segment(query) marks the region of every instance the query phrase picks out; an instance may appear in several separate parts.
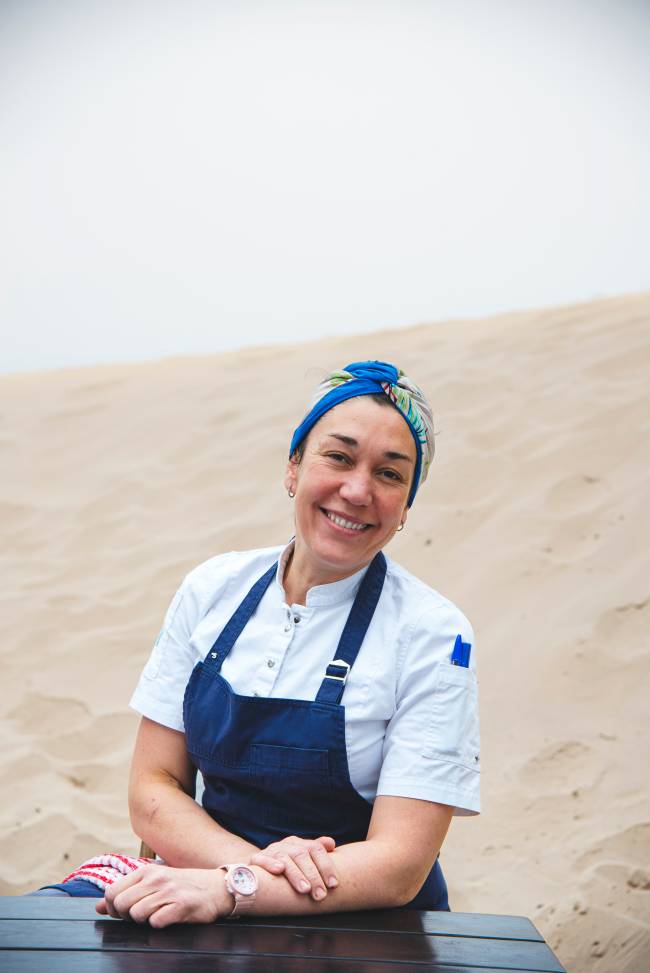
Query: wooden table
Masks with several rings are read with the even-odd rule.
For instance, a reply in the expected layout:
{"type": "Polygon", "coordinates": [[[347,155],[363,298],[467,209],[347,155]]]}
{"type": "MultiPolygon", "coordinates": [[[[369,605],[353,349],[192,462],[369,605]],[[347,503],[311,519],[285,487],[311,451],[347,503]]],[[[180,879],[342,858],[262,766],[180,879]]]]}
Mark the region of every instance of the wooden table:
{"type": "Polygon", "coordinates": [[[4,973],[134,973],[150,969],[162,973],[275,973],[388,973],[408,970],[447,973],[521,973],[525,971],[566,972],[528,918],[508,916],[397,910],[327,915],[316,918],[283,917],[279,919],[251,918],[209,925],[175,926],[161,930],[97,916],[93,900],[52,897],[0,897],[0,970],[4,973]]]}

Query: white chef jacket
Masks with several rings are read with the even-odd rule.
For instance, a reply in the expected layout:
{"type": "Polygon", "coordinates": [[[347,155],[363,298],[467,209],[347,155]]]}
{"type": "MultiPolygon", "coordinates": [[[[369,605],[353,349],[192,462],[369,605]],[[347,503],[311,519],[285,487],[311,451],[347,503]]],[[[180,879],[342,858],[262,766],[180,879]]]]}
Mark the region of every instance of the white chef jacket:
{"type": "MultiPolygon", "coordinates": [[[[453,806],[457,815],[480,812],[479,732],[474,637],[470,623],[453,604],[387,557],[387,573],[379,602],[344,689],[346,745],[351,784],[368,802],[383,794],[438,802],[453,806]],[[449,664],[457,635],[472,645],[469,669],[449,664]]],[[[336,647],[366,568],[340,581],[310,588],[304,605],[286,605],[282,577],[292,544],[284,547],[223,554],[206,561],[188,574],[172,601],[161,630],[129,705],[142,715],[172,729],[183,731],[183,695],[193,668],[211,649],[222,629],[257,579],[278,559],[277,574],[222,666],[221,674],[239,695],[314,700],[329,662],[335,658],[336,647]]]]}

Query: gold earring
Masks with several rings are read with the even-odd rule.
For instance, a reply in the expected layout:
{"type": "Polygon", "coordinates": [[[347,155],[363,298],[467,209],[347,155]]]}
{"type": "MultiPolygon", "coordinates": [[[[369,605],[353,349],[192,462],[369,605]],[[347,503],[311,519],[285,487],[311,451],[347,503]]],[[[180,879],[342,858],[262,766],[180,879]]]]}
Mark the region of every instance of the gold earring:
{"type": "Polygon", "coordinates": [[[397,531],[402,531],[404,527],[404,524],[403,521],[397,529],[397,531]]]}
{"type": "Polygon", "coordinates": [[[288,496],[291,500],[292,499],[295,497],[295,492],[293,492],[290,488],[288,491],[288,496]]]}

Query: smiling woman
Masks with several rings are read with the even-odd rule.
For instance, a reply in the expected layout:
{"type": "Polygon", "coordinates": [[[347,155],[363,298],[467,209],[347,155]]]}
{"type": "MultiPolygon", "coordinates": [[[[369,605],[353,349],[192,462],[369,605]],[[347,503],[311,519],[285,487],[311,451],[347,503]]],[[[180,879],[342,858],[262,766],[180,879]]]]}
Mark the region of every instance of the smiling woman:
{"type": "Polygon", "coordinates": [[[404,522],[434,454],[431,411],[420,389],[392,364],[361,361],[332,374],[321,385],[292,439],[284,484],[295,505],[295,536],[286,547],[223,554],[194,569],[181,585],[131,702],[143,717],[132,762],[129,806],[134,829],[168,864],[121,858],[90,860],[49,891],[102,897],[97,910],[161,926],[180,921],[210,921],[246,911],[270,915],[404,906],[448,910],[447,887],[437,858],[452,816],[479,812],[478,724],[473,633],[467,620],[452,604],[384,555],[383,550],[404,522]],[[201,806],[194,799],[197,770],[205,784],[201,806]]]}
{"type": "Polygon", "coordinates": [[[301,601],[313,585],[338,581],[368,564],[377,552],[385,546],[405,521],[416,458],[413,440],[406,424],[395,409],[384,409],[368,397],[356,397],[343,402],[324,415],[308,435],[300,457],[294,453],[288,464],[284,485],[295,497],[296,536],[293,555],[285,573],[285,591],[291,592],[293,601],[301,601]]]}

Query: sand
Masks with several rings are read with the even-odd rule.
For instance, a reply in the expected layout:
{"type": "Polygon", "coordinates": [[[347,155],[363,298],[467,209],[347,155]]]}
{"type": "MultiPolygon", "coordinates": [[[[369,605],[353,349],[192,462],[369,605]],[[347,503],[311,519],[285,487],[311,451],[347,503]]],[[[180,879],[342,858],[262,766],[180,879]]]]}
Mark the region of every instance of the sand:
{"type": "Polygon", "coordinates": [[[283,542],[291,533],[291,508],[281,483],[289,435],[316,380],[329,368],[367,356],[398,361],[429,391],[438,421],[437,455],[428,481],[390,553],[460,605],[476,627],[483,737],[484,814],[455,821],[442,854],[454,909],[530,916],[572,973],[640,973],[650,966],[650,824],[648,735],[650,586],[649,557],[650,294],[479,320],[445,322],[376,335],[141,364],[92,367],[4,377],[0,380],[0,556],[2,563],[1,726],[0,893],[14,894],[62,877],[73,864],[104,850],[137,851],[126,809],[126,779],[137,718],[126,705],[170,599],[186,570],[217,552],[283,542]]]}

